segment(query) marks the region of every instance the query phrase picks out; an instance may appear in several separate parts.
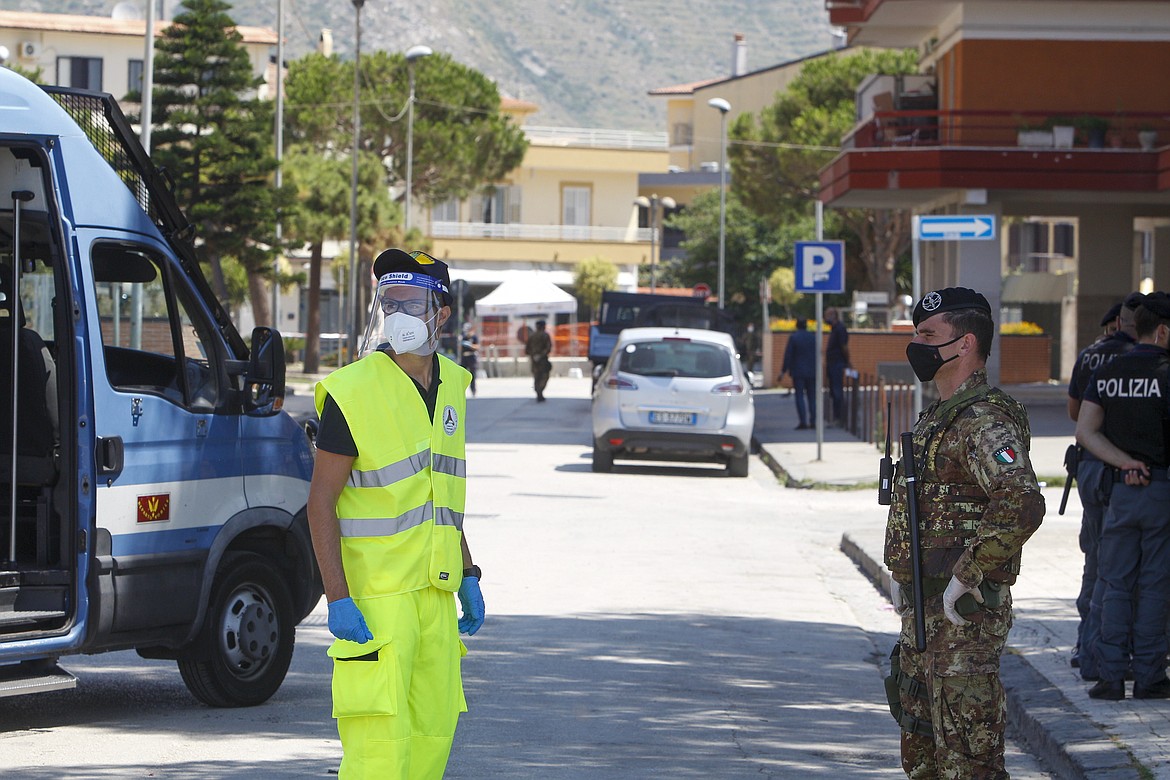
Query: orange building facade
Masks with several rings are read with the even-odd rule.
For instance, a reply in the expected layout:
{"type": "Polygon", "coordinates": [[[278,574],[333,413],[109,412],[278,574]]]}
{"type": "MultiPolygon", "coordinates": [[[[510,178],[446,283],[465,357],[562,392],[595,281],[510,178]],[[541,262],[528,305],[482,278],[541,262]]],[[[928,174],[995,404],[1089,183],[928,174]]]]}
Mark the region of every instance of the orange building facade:
{"type": "Polygon", "coordinates": [[[1061,307],[1063,354],[1072,357],[1097,334],[1101,314],[1132,289],[1170,289],[1170,91],[1164,81],[1170,69],[1170,1],[1155,0],[825,0],[831,23],[845,28],[851,44],[916,49],[921,73],[911,90],[900,78],[872,82],[866,95],[859,90],[857,124],[843,142],[841,153],[821,172],[821,200],[830,207],[906,208],[917,214],[995,215],[1001,241],[920,241],[917,280],[920,291],[956,284],[980,289],[996,307],[1013,271],[1006,264],[1008,226],[1017,221],[1045,218],[1071,220],[1076,224],[1076,259],[1069,297],[1054,304],[1061,307]]]}

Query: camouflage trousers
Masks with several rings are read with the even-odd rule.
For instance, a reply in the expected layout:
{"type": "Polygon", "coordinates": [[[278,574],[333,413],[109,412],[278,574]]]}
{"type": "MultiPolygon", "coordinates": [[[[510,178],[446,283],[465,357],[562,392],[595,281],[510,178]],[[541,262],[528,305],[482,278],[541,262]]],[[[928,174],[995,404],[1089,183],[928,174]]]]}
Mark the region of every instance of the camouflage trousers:
{"type": "Polygon", "coordinates": [[[1009,777],[1004,767],[1005,695],[999,677],[999,661],[1012,620],[1010,594],[1006,594],[999,608],[979,610],[966,626],[954,626],[943,616],[941,595],[926,599],[926,650],[916,653],[912,612],[905,614],[900,639],[900,662],[903,673],[923,683],[925,689],[917,697],[903,691],[900,698],[904,712],[932,726],[933,736],[903,731],[901,738],[902,767],[911,780],[998,780],[1009,777]]]}

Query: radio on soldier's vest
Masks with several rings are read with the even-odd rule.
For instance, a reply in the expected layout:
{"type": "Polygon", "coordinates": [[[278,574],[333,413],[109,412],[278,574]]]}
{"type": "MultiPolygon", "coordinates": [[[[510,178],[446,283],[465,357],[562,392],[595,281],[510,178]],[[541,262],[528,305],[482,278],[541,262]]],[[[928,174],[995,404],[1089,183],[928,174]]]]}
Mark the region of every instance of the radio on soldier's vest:
{"type": "Polygon", "coordinates": [[[887,434],[885,448],[885,456],[879,461],[879,485],[878,504],[886,507],[892,503],[892,494],[894,469],[891,454],[891,440],[892,428],[891,413],[892,403],[887,403],[887,434]]]}

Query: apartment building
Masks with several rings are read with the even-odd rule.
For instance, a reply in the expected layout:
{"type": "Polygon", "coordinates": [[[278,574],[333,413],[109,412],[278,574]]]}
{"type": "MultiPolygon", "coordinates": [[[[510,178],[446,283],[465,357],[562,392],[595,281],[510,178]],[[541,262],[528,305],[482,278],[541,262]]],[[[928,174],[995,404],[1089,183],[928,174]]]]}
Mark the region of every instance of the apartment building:
{"type": "MultiPolygon", "coordinates": [[[[103,17],[0,10],[0,42],[9,52],[8,64],[30,71],[41,69],[43,83],[107,92],[119,99],[131,90],[141,89],[145,48],[145,21],[141,19],[103,17]]],[[[277,42],[275,30],[242,26],[237,28],[242,37],[255,74],[268,77],[271,50],[277,42]]],[[[155,36],[160,36],[170,22],[157,21],[155,36]]]]}
{"type": "MultiPolygon", "coordinates": [[[[906,208],[923,215],[994,215],[1000,241],[921,241],[920,288],[967,285],[983,291],[998,311],[1003,290],[1016,297],[1021,286],[1069,290],[1060,319],[1061,377],[1067,376],[1077,349],[1094,339],[1102,313],[1134,288],[1170,288],[1170,95],[1163,82],[1170,63],[1170,1],[1149,0],[825,0],[830,22],[846,29],[850,44],[917,49],[921,76],[901,81],[871,81],[858,90],[858,124],[844,140],[842,152],[821,172],[821,200],[830,207],[906,208]],[[1021,234],[1052,237],[1045,245],[1021,248],[1021,234]],[[1073,274],[1071,279],[1027,280],[1021,274],[1073,274]],[[1072,235],[1057,227],[1072,224],[1072,235]]],[[[995,351],[989,369],[999,370],[995,351]]]]}

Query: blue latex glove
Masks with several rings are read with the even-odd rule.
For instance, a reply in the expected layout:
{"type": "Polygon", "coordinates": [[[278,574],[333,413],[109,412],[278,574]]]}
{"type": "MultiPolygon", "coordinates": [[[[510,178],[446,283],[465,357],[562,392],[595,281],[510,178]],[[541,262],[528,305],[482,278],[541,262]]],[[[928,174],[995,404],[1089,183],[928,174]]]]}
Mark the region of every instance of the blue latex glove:
{"type": "Polygon", "coordinates": [[[359,643],[364,643],[373,639],[373,635],[369,629],[360,610],[351,597],[347,597],[328,603],[328,626],[331,633],[339,639],[359,643]]]}
{"type": "Polygon", "coordinates": [[[462,616],[458,623],[459,632],[474,635],[483,624],[485,617],[485,607],[479,584],[478,578],[474,576],[464,576],[458,592],[459,601],[462,607],[462,616]]]}

